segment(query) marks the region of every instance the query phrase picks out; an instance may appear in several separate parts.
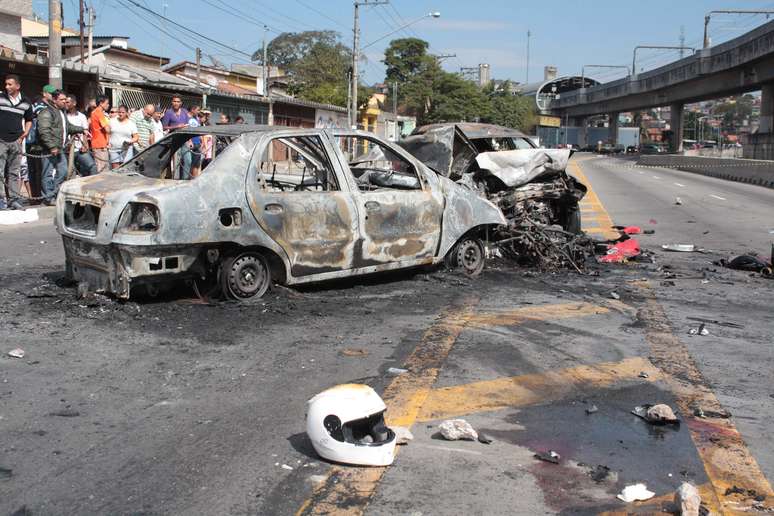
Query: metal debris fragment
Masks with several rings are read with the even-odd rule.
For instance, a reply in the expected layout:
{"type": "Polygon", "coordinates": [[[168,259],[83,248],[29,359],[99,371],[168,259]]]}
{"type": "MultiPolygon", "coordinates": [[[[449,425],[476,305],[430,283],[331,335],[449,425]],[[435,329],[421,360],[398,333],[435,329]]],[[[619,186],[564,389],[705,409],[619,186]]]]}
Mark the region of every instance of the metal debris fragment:
{"type": "Polygon", "coordinates": [[[534,457],[542,461],[548,462],[556,464],[559,464],[561,457],[558,453],[552,450],[549,450],[544,452],[538,452],[534,454],[534,457]]]}
{"type": "Polygon", "coordinates": [[[25,351],[20,348],[16,348],[11,350],[6,354],[10,357],[20,359],[24,357],[25,355],[25,351]]]}

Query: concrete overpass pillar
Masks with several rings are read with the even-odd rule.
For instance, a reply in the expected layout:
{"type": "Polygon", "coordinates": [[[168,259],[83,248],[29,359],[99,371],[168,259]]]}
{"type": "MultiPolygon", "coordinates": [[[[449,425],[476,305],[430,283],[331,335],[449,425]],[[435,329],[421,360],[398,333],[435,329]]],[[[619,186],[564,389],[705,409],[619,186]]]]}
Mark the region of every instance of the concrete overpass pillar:
{"type": "Polygon", "coordinates": [[[672,136],[669,143],[669,148],[670,152],[682,152],[683,148],[682,146],[683,140],[683,104],[680,103],[670,104],[670,129],[672,133],[672,136]]]}
{"type": "Polygon", "coordinates": [[[761,107],[758,133],[774,133],[774,83],[764,84],[761,90],[761,107]]]}
{"type": "Polygon", "coordinates": [[[585,148],[588,144],[588,117],[580,117],[576,120],[579,128],[578,139],[578,144],[580,148],[585,148]]]}
{"type": "Polygon", "coordinates": [[[619,112],[613,112],[608,114],[609,140],[614,145],[618,145],[618,128],[619,112]]]}

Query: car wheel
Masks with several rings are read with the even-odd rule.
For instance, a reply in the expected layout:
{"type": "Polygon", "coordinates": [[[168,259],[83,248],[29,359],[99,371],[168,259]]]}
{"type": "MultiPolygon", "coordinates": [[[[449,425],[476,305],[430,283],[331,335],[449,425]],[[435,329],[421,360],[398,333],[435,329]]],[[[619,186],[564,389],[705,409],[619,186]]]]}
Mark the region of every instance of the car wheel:
{"type": "Polygon", "coordinates": [[[485,252],[483,242],[479,239],[468,238],[460,242],[457,247],[456,254],[456,264],[467,276],[478,276],[483,270],[485,263],[485,252]]]}
{"type": "Polygon", "coordinates": [[[221,285],[225,297],[244,302],[254,301],[262,297],[270,287],[271,281],[271,272],[268,262],[264,256],[258,253],[248,252],[229,257],[224,261],[221,271],[221,285]]]}
{"type": "Polygon", "coordinates": [[[581,219],[581,213],[580,208],[576,206],[573,208],[569,209],[567,213],[565,231],[578,235],[582,232],[581,219]]]}

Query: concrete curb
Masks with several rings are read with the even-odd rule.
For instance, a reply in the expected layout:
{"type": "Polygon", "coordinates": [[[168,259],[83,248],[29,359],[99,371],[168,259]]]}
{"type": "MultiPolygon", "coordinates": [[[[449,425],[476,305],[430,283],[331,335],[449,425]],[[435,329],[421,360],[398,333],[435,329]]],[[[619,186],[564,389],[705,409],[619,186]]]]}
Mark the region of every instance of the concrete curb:
{"type": "Polygon", "coordinates": [[[56,209],[54,206],[42,206],[38,207],[31,207],[24,210],[4,210],[0,211],[0,226],[12,226],[45,220],[51,220],[55,217],[56,209]]]}

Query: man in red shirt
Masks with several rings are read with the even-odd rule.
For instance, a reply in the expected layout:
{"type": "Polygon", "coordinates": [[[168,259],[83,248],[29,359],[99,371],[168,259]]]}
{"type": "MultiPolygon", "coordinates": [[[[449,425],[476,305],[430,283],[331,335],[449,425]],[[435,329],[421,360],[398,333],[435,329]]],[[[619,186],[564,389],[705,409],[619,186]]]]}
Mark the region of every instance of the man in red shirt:
{"type": "Polygon", "coordinates": [[[110,123],[105,111],[109,105],[109,101],[106,96],[102,95],[96,98],[97,106],[92,112],[89,121],[89,128],[91,135],[91,146],[94,159],[96,163],[97,174],[109,169],[109,163],[108,142],[110,130],[110,123]]]}

